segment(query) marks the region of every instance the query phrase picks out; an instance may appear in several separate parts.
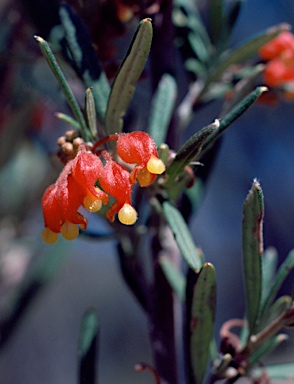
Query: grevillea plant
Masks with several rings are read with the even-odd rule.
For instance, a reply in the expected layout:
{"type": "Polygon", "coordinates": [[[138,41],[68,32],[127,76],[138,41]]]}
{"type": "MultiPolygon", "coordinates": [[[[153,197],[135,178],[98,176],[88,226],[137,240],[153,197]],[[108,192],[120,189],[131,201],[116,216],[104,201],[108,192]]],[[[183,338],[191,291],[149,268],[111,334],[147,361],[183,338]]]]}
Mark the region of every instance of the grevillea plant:
{"type": "MultiPolygon", "coordinates": [[[[197,209],[224,131],[255,102],[263,99],[267,89],[275,97],[291,97],[294,77],[294,38],[286,24],[269,29],[233,50],[228,50],[229,37],[243,1],[234,2],[224,10],[221,1],[209,2],[216,21],[208,31],[192,2],[177,0],[162,6],[156,2],[142,13],[153,16],[156,33],[153,39],[153,21],[147,16],[140,21],[126,56],[122,62],[111,85],[94,51],[88,33],[77,14],[66,4],[59,7],[60,30],[50,37],[52,42],[59,41],[65,56],[85,85],[85,104],[81,107],[70,88],[48,41],[39,36],[35,37],[67,100],[73,115],[56,114],[71,127],[58,141],[58,155],[64,166],[57,180],[45,190],[42,201],[44,221],[43,240],[50,244],[57,242],[59,234],[71,241],[79,235],[100,239],[102,235],[87,231],[88,220],[82,213],[82,207],[108,221],[116,240],[122,275],[148,319],[150,342],[153,358],[152,363],[135,365],[138,371],[148,369],[153,376],[149,382],[168,384],[234,383],[245,376],[255,383],[266,383],[279,372],[282,379],[294,372],[294,363],[257,369],[264,356],[286,339],[282,329],[294,325],[294,299],[289,295],[276,298],[281,285],[294,266],[294,252],[290,253],[279,269],[275,271],[276,256],[263,246],[263,220],[264,212],[263,191],[258,181],[254,180],[243,207],[242,240],[246,312],[243,319],[233,319],[224,324],[220,331],[221,343],[219,349],[214,340],[214,330],[216,298],[216,269],[194,242],[188,226],[189,218],[197,209]],[[136,85],[143,72],[150,53],[150,63],[144,75],[145,81],[150,80],[152,97],[147,123],[132,127],[126,118],[136,85]],[[175,48],[167,25],[172,26],[179,45],[182,65],[190,81],[189,88],[185,95],[177,98],[177,82],[161,56],[155,57],[160,50],[173,53],[175,48]],[[199,108],[214,100],[224,98],[223,110],[181,145],[181,137],[199,108]],[[142,253],[149,261],[148,268],[142,260],[142,253]],[[182,343],[175,337],[182,332],[182,343]],[[241,332],[233,333],[231,328],[238,328],[241,332]],[[150,246],[146,250],[146,238],[150,246]],[[163,40],[172,45],[163,45],[163,40]]],[[[80,360],[80,383],[88,384],[96,382],[97,369],[96,338],[98,331],[96,311],[86,310],[82,323],[79,348],[80,360]]],[[[118,23],[124,23],[141,14],[135,4],[116,1],[118,23]]]]}

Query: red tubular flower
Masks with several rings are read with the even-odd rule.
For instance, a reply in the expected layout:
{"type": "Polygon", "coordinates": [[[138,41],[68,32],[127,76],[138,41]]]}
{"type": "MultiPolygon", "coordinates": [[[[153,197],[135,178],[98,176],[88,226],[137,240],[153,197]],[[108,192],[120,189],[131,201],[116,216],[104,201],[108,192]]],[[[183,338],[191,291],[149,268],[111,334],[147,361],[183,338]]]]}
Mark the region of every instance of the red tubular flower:
{"type": "Polygon", "coordinates": [[[158,174],[162,174],[165,170],[165,164],[159,159],[155,143],[151,136],[144,132],[137,131],[126,134],[119,135],[117,145],[117,152],[122,160],[129,164],[137,164],[129,176],[132,183],[136,183],[136,177],[141,187],[144,187],[152,184],[158,174]]]}
{"type": "Polygon", "coordinates": [[[103,150],[102,154],[106,161],[106,164],[102,170],[100,176],[100,184],[104,191],[114,197],[116,200],[107,212],[106,215],[109,221],[114,222],[114,217],[118,212],[118,218],[120,222],[127,225],[131,225],[135,223],[137,219],[137,214],[136,210],[132,206],[131,201],[132,185],[129,176],[129,172],[120,165],[113,160],[108,152],[104,151],[103,150]]]}
{"type": "Polygon", "coordinates": [[[71,240],[77,237],[79,232],[77,225],[80,225],[83,230],[87,225],[87,221],[77,210],[82,205],[91,212],[99,211],[103,203],[108,204],[108,195],[95,186],[95,184],[100,175],[102,168],[102,162],[97,156],[86,151],[85,146],[81,146],[77,155],[73,160],[69,161],[61,173],[55,184],[48,187],[43,196],[42,203],[45,228],[42,233],[43,240],[48,243],[54,243],[58,238],[58,233],[62,234],[64,238],[71,240]]]}

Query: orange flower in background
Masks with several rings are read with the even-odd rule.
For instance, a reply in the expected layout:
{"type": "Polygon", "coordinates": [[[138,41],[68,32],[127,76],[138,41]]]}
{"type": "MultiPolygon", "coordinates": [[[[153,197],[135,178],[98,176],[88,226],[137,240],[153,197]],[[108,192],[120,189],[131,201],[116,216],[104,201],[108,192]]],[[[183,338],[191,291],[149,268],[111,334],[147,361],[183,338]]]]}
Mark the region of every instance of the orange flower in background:
{"type": "Polygon", "coordinates": [[[294,35],[286,30],[266,44],[259,50],[259,54],[264,60],[268,61],[265,66],[263,75],[265,84],[271,87],[275,87],[284,86],[290,83],[294,82],[294,35]]]}
{"type": "Polygon", "coordinates": [[[291,52],[294,48],[294,36],[291,32],[287,31],[283,32],[260,48],[259,53],[262,59],[266,60],[267,61],[271,60],[279,56],[284,53],[284,52],[290,50],[291,52]]]}
{"type": "Polygon", "coordinates": [[[158,174],[162,174],[165,170],[165,165],[159,158],[155,142],[149,134],[139,131],[137,131],[126,134],[119,135],[117,145],[117,153],[123,161],[129,164],[137,164],[129,176],[132,183],[136,183],[136,178],[141,187],[148,186],[153,183],[158,174]]]}
{"type": "Polygon", "coordinates": [[[59,232],[66,240],[71,240],[77,237],[79,232],[78,225],[84,230],[87,226],[87,221],[77,210],[81,205],[91,212],[96,212],[101,208],[102,204],[108,204],[108,195],[95,186],[95,184],[100,175],[102,168],[102,161],[95,155],[86,151],[85,146],[81,145],[76,157],[67,164],[61,173],[55,184],[48,187],[43,196],[42,204],[45,228],[42,233],[43,240],[51,244],[57,241],[59,232]]]}
{"type": "Polygon", "coordinates": [[[115,214],[118,214],[118,218],[120,222],[127,225],[131,225],[135,223],[137,219],[137,214],[136,210],[132,206],[131,199],[132,189],[132,185],[130,181],[129,172],[120,165],[113,160],[110,155],[107,151],[103,151],[102,154],[106,161],[106,165],[104,167],[101,172],[100,179],[100,184],[104,191],[113,196],[116,200],[109,209],[106,214],[107,219],[113,223],[115,214]]]}

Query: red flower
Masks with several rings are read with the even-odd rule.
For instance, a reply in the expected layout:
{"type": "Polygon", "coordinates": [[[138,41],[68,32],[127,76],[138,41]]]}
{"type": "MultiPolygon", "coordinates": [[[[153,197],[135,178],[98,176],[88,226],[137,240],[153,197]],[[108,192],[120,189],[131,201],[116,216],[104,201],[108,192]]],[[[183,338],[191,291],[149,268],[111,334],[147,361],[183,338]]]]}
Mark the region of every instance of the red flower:
{"type": "Polygon", "coordinates": [[[291,32],[287,31],[285,31],[281,33],[276,37],[261,47],[259,51],[259,55],[266,61],[271,60],[279,56],[284,52],[288,50],[293,51],[294,47],[294,36],[291,32]]]}
{"type": "Polygon", "coordinates": [[[62,234],[64,238],[71,240],[77,237],[79,232],[77,225],[80,225],[82,229],[86,229],[87,221],[77,210],[82,205],[91,212],[96,212],[101,208],[102,204],[108,204],[108,195],[95,186],[95,184],[100,175],[102,168],[102,161],[95,155],[86,151],[85,145],[81,145],[77,156],[67,164],[61,173],[55,184],[48,187],[43,196],[42,203],[45,228],[42,233],[43,240],[48,243],[54,243],[58,238],[58,233],[62,234]]]}
{"type": "MultiPolygon", "coordinates": [[[[294,82],[294,60],[292,65],[287,64],[283,58],[277,58],[272,60],[267,63],[263,74],[265,83],[270,87],[274,87],[284,85],[290,82],[294,82]]],[[[293,53],[294,56],[294,50],[293,53]]]]}
{"type": "Polygon", "coordinates": [[[129,164],[137,164],[129,176],[132,183],[135,183],[137,178],[139,185],[143,187],[152,184],[158,174],[162,174],[165,170],[165,164],[159,159],[155,143],[151,136],[144,132],[136,131],[131,133],[119,135],[117,145],[117,152],[123,161],[129,164]]]}
{"type": "Polygon", "coordinates": [[[266,85],[273,87],[283,86],[289,83],[294,82],[294,35],[286,30],[266,44],[259,50],[259,54],[263,59],[267,61],[264,71],[264,80],[266,85]]]}
{"type": "Polygon", "coordinates": [[[120,165],[113,160],[108,152],[104,151],[103,150],[102,154],[106,161],[106,164],[102,170],[100,176],[100,184],[104,191],[114,197],[117,200],[112,205],[106,214],[106,217],[112,222],[114,221],[114,217],[118,212],[118,218],[120,222],[127,225],[131,225],[135,223],[137,219],[137,214],[136,210],[132,206],[131,201],[132,185],[129,176],[129,172],[120,165]]]}

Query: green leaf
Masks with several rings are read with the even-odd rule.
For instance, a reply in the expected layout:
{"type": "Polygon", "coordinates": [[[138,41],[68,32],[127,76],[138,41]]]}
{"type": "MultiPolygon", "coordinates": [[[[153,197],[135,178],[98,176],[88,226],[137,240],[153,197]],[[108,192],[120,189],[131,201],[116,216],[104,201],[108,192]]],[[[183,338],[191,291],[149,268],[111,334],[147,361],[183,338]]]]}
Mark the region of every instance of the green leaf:
{"type": "Polygon", "coordinates": [[[270,307],[266,314],[266,316],[260,319],[260,323],[259,328],[260,331],[276,319],[283,313],[290,308],[292,302],[292,298],[291,297],[287,295],[282,295],[284,296],[279,297],[270,307]]]}
{"type": "Polygon", "coordinates": [[[281,379],[288,380],[289,384],[291,379],[292,382],[294,379],[294,362],[289,362],[291,363],[285,363],[270,365],[263,367],[261,371],[261,369],[260,368],[253,371],[261,375],[264,368],[265,368],[268,375],[271,379],[281,379]]]}
{"type": "Polygon", "coordinates": [[[262,258],[262,277],[263,281],[262,286],[262,305],[268,295],[272,281],[274,280],[276,272],[278,260],[278,256],[277,251],[274,247],[270,247],[266,249],[262,258]]]}
{"type": "Polygon", "coordinates": [[[222,75],[231,65],[243,62],[255,55],[262,46],[271,40],[283,31],[288,30],[289,26],[286,24],[281,24],[281,25],[268,29],[241,46],[230,52],[227,56],[223,58],[212,68],[211,73],[207,78],[204,86],[201,92],[201,96],[207,91],[210,84],[218,80],[222,75]]]}
{"type": "Polygon", "coordinates": [[[267,91],[267,87],[258,87],[253,91],[240,102],[229,112],[221,119],[219,121],[219,126],[208,138],[204,143],[202,153],[204,153],[213,143],[217,139],[222,135],[226,128],[230,125],[248,109],[259,97],[263,92],[267,91]]]}
{"type": "Polygon", "coordinates": [[[85,114],[88,126],[91,132],[93,138],[96,138],[97,134],[96,117],[95,103],[94,100],[92,91],[91,87],[86,90],[85,97],[85,114]]]}
{"type": "Polygon", "coordinates": [[[159,258],[159,262],[166,277],[169,283],[173,290],[178,296],[181,301],[184,302],[185,298],[185,289],[186,283],[185,278],[182,272],[173,265],[170,260],[166,257],[163,256],[159,258]]]}
{"type": "Polygon", "coordinates": [[[284,341],[288,339],[288,336],[285,334],[279,334],[274,336],[274,337],[270,339],[265,341],[258,349],[253,352],[249,358],[249,362],[251,365],[256,363],[257,362],[262,358],[269,354],[275,349],[284,341]]]}
{"type": "Polygon", "coordinates": [[[66,80],[64,75],[49,45],[44,39],[38,36],[35,36],[36,41],[38,42],[42,52],[51,69],[57,80],[64,94],[75,117],[79,124],[79,128],[85,141],[89,141],[89,133],[84,117],[82,113],[79,105],[66,80]]]}
{"type": "Polygon", "coordinates": [[[254,180],[250,191],[244,203],[243,208],[242,237],[243,259],[243,267],[247,316],[249,332],[249,336],[255,332],[260,309],[262,286],[262,265],[263,243],[263,223],[264,207],[262,190],[257,180],[254,180]]]}
{"type": "Polygon", "coordinates": [[[80,331],[78,347],[79,365],[79,384],[96,384],[97,346],[97,339],[99,330],[97,316],[95,311],[93,308],[89,308],[85,313],[82,320],[80,331]]]}
{"type": "Polygon", "coordinates": [[[164,74],[161,79],[155,94],[152,100],[151,107],[148,130],[148,132],[153,138],[158,148],[162,143],[165,143],[166,135],[171,118],[176,99],[177,93],[177,86],[175,81],[173,77],[168,74],[164,74]]]}
{"type": "Polygon", "coordinates": [[[191,363],[195,380],[195,384],[199,384],[203,383],[209,360],[210,345],[212,340],[214,323],[216,295],[216,276],[214,267],[210,262],[203,265],[194,288],[190,325],[191,333],[190,343],[191,357],[191,363]]]}
{"type": "Polygon", "coordinates": [[[172,231],[176,242],[184,259],[190,268],[195,271],[199,271],[201,269],[203,262],[201,257],[195,245],[193,240],[189,229],[181,213],[172,203],[168,201],[164,201],[162,205],[164,214],[168,224],[172,231]]]}
{"type": "Polygon", "coordinates": [[[220,36],[222,36],[222,29],[224,28],[223,19],[223,0],[208,0],[208,9],[209,13],[210,29],[211,40],[214,45],[216,45],[220,39],[220,36]]]}
{"type": "Polygon", "coordinates": [[[209,58],[209,54],[212,48],[210,40],[205,26],[202,20],[198,11],[196,3],[192,1],[182,0],[175,0],[173,4],[174,5],[173,14],[173,22],[179,30],[178,35],[182,36],[184,43],[188,42],[190,45],[190,49],[184,49],[182,53],[185,60],[191,58],[191,49],[194,54],[201,64],[206,64],[209,58]]]}
{"type": "Polygon", "coordinates": [[[72,12],[69,6],[65,4],[60,6],[59,14],[62,25],[64,29],[65,38],[70,55],[70,59],[73,61],[73,65],[84,82],[87,87],[91,87],[93,92],[96,109],[99,118],[102,123],[104,121],[107,103],[110,91],[110,86],[107,78],[100,64],[95,51],[92,45],[91,39],[77,15],[72,12]]]}
{"type": "Polygon", "coordinates": [[[266,298],[262,307],[261,315],[261,319],[267,316],[267,313],[270,307],[270,306],[278,292],[278,291],[285,280],[291,271],[294,267],[294,250],[292,250],[282,264],[279,269],[271,286],[268,294],[266,298]]]}
{"type": "Polygon", "coordinates": [[[107,134],[109,135],[122,132],[123,124],[123,117],[125,114],[134,93],[136,84],[143,70],[148,57],[151,45],[153,32],[151,19],[147,18],[140,22],[128,52],[118,71],[113,83],[108,101],[105,121],[107,134]]]}
{"type": "Polygon", "coordinates": [[[174,183],[176,179],[184,169],[184,167],[188,165],[193,161],[194,161],[201,151],[202,147],[209,138],[210,136],[214,134],[219,127],[219,122],[217,119],[215,122],[203,128],[197,132],[182,146],[169,166],[166,171],[167,177],[167,181],[163,186],[167,188],[173,187],[174,183]]]}
{"type": "Polygon", "coordinates": [[[80,126],[78,122],[70,116],[59,112],[55,114],[56,117],[64,122],[69,125],[73,127],[78,130],[80,129],[80,126]]]}

